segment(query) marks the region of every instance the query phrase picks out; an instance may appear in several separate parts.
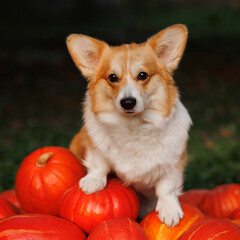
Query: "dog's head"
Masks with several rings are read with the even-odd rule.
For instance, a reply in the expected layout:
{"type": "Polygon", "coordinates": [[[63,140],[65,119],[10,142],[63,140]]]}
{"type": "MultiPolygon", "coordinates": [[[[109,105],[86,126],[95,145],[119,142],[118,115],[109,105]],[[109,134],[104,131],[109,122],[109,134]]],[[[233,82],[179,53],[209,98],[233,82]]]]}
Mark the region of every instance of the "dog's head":
{"type": "Polygon", "coordinates": [[[115,47],[111,47],[106,43],[87,36],[78,34],[71,34],[67,39],[67,43],[68,49],[75,63],[85,77],[89,80],[88,91],[91,101],[92,111],[96,114],[116,112],[128,117],[135,115],[140,115],[147,110],[158,111],[164,117],[168,117],[178,97],[178,93],[172,77],[173,71],[176,69],[181,58],[187,41],[187,30],[184,25],[178,24],[167,28],[150,38],[145,43],[139,44],[133,43],[115,47]]]}

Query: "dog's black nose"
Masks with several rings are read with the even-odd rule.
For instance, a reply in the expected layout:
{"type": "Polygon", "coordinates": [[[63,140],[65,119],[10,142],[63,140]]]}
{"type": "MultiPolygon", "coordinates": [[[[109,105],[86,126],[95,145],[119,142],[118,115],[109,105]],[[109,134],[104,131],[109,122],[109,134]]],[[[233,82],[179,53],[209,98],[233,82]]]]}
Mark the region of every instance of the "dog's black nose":
{"type": "Polygon", "coordinates": [[[121,106],[126,110],[131,110],[135,107],[136,103],[136,99],[131,97],[127,98],[123,98],[120,102],[121,106]]]}

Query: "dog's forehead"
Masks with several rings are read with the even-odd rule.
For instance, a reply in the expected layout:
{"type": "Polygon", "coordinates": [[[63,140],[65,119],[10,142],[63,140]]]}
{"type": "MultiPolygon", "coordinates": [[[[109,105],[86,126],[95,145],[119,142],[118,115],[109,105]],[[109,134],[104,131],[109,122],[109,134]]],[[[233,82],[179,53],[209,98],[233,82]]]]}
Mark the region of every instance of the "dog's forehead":
{"type": "MultiPolygon", "coordinates": [[[[124,44],[120,46],[114,46],[110,48],[111,53],[113,58],[126,58],[124,59],[131,57],[129,58],[145,57],[149,55],[149,53],[145,44],[138,44],[133,43],[129,44],[124,44]]],[[[135,60],[136,62],[136,59],[135,60]]]]}
{"type": "Polygon", "coordinates": [[[109,64],[111,69],[117,72],[127,68],[131,68],[132,70],[136,69],[136,71],[147,65],[149,65],[149,62],[151,62],[155,60],[154,56],[147,46],[145,45],[147,44],[138,44],[133,43],[129,44],[125,44],[120,46],[112,47],[110,49],[110,59],[109,64]]]}

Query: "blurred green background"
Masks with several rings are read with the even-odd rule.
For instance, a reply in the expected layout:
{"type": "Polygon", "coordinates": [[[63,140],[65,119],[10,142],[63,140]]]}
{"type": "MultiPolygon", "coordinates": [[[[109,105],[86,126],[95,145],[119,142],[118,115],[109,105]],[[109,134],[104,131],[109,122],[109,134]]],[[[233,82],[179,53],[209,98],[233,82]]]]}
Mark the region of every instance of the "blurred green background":
{"type": "Polygon", "coordinates": [[[81,104],[84,94],[86,83],[73,63],[66,49],[65,40],[70,33],[82,33],[104,40],[113,45],[133,42],[142,42],[163,28],[176,23],[186,24],[189,30],[189,39],[185,53],[178,69],[175,74],[175,79],[180,89],[181,99],[191,114],[194,124],[191,129],[188,149],[189,153],[189,161],[185,174],[185,190],[193,188],[211,188],[219,184],[234,182],[240,183],[240,78],[240,4],[239,0],[203,1],[178,0],[164,1],[150,0],[146,1],[140,0],[89,0],[85,1],[73,0],[53,0],[31,1],[1,1],[0,42],[0,191],[14,187],[14,181],[15,175],[22,160],[35,149],[45,146],[52,145],[67,147],[73,135],[80,129],[82,122],[81,104]]]}

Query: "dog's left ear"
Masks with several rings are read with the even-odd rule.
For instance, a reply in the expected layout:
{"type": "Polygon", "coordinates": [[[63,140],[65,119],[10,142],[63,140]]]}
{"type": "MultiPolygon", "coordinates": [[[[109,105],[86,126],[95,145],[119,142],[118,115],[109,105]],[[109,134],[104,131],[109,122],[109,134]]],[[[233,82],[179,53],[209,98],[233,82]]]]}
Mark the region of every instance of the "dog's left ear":
{"type": "Polygon", "coordinates": [[[186,26],[181,24],[177,24],[172,26],[171,26],[163,30],[149,39],[148,39],[147,43],[151,46],[153,50],[156,54],[158,59],[159,60],[166,66],[167,70],[171,73],[176,69],[183,54],[187,40],[187,36],[188,32],[186,26]]]}
{"type": "Polygon", "coordinates": [[[108,46],[105,42],[95,39],[85,35],[79,34],[71,34],[67,39],[67,46],[71,56],[76,65],[80,70],[85,77],[89,79],[91,79],[95,71],[96,67],[100,60],[104,48],[108,46]]]}

